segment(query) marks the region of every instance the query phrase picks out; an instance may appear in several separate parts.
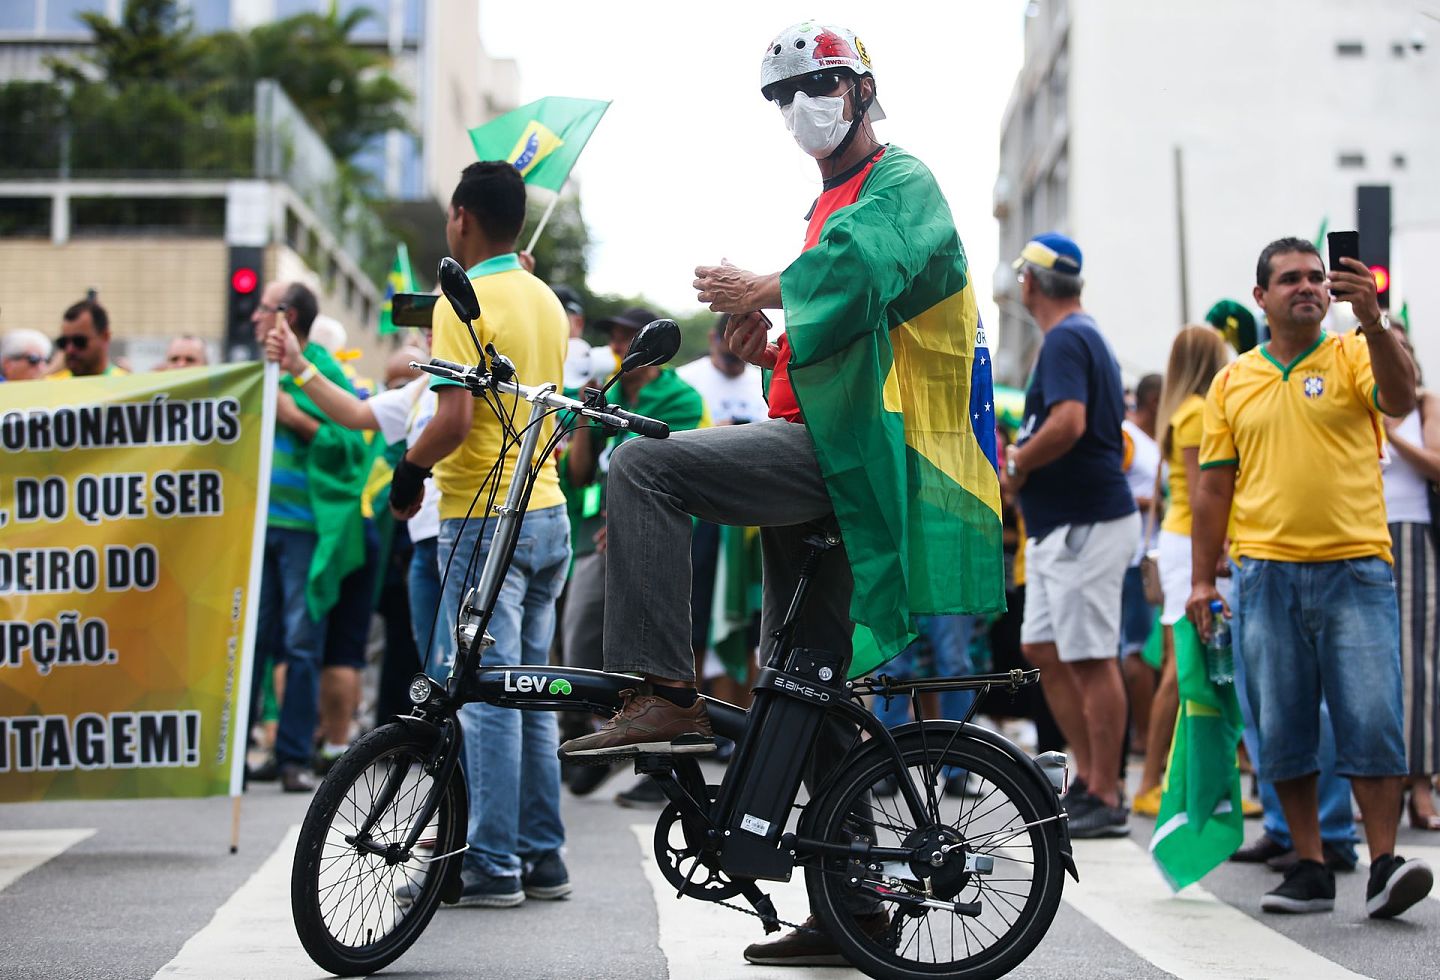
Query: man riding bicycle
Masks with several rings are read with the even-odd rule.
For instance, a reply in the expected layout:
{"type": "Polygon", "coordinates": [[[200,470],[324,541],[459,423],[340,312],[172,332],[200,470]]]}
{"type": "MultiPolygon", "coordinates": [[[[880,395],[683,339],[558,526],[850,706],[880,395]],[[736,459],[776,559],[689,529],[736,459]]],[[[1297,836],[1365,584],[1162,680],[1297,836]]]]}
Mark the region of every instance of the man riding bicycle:
{"type": "MultiPolygon", "coordinates": [[[[563,743],[560,755],[578,761],[611,762],[642,752],[702,753],[714,750],[710,721],[696,693],[689,605],[691,519],[762,528],[764,586],[762,654],[768,655],[798,576],[804,539],[834,513],[844,544],[824,553],[795,633],[795,644],[840,654],[855,673],[875,668],[912,640],[915,615],[989,612],[1004,609],[1000,508],[989,361],[964,252],[946,202],[929,170],[910,153],[876,141],[871,122],[882,118],[868,52],[852,31],[818,23],[801,23],[782,31],[768,46],[761,65],[761,95],[776,104],[798,145],[817,161],[823,190],[811,208],[803,252],[782,272],[758,275],[726,264],[696,269],[698,299],[731,316],[725,334],[732,351],[768,372],[769,421],[675,433],[668,440],[630,440],[613,455],[609,476],[607,600],[603,655],[607,671],[641,674],[646,683],[599,732],[563,743]],[[784,310],[786,330],[770,343],[764,309],[784,310]]],[[[853,740],[853,732],[826,731],[815,747],[817,770],[832,766],[853,740]]]]}

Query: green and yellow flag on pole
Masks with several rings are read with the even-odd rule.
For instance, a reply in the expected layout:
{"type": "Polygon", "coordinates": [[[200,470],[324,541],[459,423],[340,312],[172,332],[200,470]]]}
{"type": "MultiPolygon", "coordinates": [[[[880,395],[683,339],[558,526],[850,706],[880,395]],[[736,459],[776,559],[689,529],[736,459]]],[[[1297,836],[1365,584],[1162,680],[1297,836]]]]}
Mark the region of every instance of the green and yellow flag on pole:
{"type": "Polygon", "coordinates": [[[380,309],[378,331],[380,335],[394,333],[397,329],[392,318],[392,303],[394,295],[401,292],[413,292],[415,288],[415,279],[405,243],[400,241],[397,245],[395,259],[387,279],[385,294],[380,309]]]}
{"type": "Polygon", "coordinates": [[[611,103],[607,100],[592,100],[562,97],[546,97],[514,110],[468,132],[479,160],[506,160],[517,168],[527,185],[542,187],[558,193],[591,135],[611,103]]]}
{"type": "Polygon", "coordinates": [[[1207,676],[1202,639],[1188,619],[1182,619],[1173,626],[1180,707],[1165,780],[1163,797],[1149,851],[1166,881],[1177,891],[1201,878],[1228,858],[1244,840],[1240,779],[1236,757],[1243,723],[1234,685],[1214,685],[1207,676]]]}
{"type": "Polygon", "coordinates": [[[839,523],[855,581],[850,613],[856,628],[851,677],[869,672],[896,655],[914,638],[913,616],[995,612],[1005,608],[1001,534],[1001,509],[995,443],[995,409],[989,353],[964,252],[947,203],[929,170],[917,159],[892,144],[872,168],[855,203],[837,210],[826,222],[817,244],[803,252],[780,276],[787,334],[793,351],[789,372],[839,523]]]}

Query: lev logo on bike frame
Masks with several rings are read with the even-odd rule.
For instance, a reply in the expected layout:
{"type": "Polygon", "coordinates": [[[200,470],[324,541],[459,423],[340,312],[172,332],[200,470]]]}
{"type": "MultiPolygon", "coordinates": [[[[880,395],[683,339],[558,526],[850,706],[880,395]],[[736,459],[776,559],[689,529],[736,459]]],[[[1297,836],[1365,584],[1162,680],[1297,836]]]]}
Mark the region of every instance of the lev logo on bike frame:
{"type": "Polygon", "coordinates": [[[551,679],[542,675],[515,674],[508,670],[504,672],[503,690],[508,693],[538,694],[547,692],[553,695],[568,695],[572,693],[572,686],[569,681],[562,678],[551,679]]]}

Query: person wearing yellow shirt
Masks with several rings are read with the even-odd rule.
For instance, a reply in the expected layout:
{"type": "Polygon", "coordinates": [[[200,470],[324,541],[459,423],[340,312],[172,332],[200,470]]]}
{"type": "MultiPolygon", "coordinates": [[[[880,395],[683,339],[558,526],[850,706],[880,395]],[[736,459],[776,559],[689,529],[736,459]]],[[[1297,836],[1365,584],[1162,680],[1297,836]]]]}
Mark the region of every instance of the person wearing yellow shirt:
{"type": "Polygon", "coordinates": [[[111,376],[124,375],[130,373],[111,361],[109,353],[110,335],[108,313],[96,300],[87,298],[73,304],[63,312],[61,331],[55,342],[55,347],[64,354],[65,367],[48,375],[49,379],[60,380],[76,377],[111,376]]]}
{"type": "Polygon", "coordinates": [[[1198,478],[1204,396],[1217,372],[1228,362],[1224,337],[1208,326],[1187,326],[1180,331],[1172,345],[1157,412],[1157,434],[1163,460],[1168,466],[1169,499],[1156,543],[1164,600],[1160,616],[1164,650],[1161,676],[1148,717],[1145,762],[1133,808],[1136,813],[1152,817],[1158,814],[1161,795],[1161,778],[1167,761],[1179,703],[1174,645],[1173,626],[1183,618],[1190,589],[1191,553],[1191,528],[1190,489],[1198,478]]]}
{"type": "MultiPolygon", "coordinates": [[[[554,713],[519,711],[476,703],[461,708],[470,801],[467,851],[462,868],[462,905],[510,908],[529,898],[559,899],[572,889],[560,853],[565,838],[561,819],[557,721],[554,713]]],[[[482,315],[472,324],[481,345],[491,344],[514,363],[519,378],[528,384],[561,386],[570,330],[564,307],[551,289],[523,267],[514,247],[525,216],[525,184],[516,169],[505,161],[471,163],[463,172],[448,208],[446,234],[450,252],[468,271],[482,315]]],[[[443,569],[454,554],[441,591],[441,624],[454,624],[467,583],[462,573],[475,553],[483,563],[496,523],[484,519],[484,495],[475,503],[501,451],[504,435],[500,421],[462,386],[437,382],[435,416],[395,467],[390,500],[397,517],[407,519],[419,510],[425,476],[432,473],[441,497],[438,559],[443,569]],[[478,519],[466,520],[473,505],[478,519]]],[[[484,651],[484,664],[546,664],[555,628],[555,605],[570,564],[570,525],[553,458],[545,460],[534,484],[515,552],[488,629],[496,643],[484,651]]],[[[448,302],[441,300],[433,312],[432,356],[458,363],[475,363],[477,353],[467,330],[448,302]]],[[[541,460],[520,460],[512,449],[498,472],[497,500],[504,500],[512,478],[541,460]]],[[[547,443],[555,422],[546,421],[539,444],[547,443]]]]}
{"type": "Polygon", "coordinates": [[[1406,763],[1398,615],[1379,463],[1382,413],[1403,416],[1415,405],[1415,367],[1378,305],[1374,278],[1360,261],[1344,259],[1345,268],[1326,270],[1316,248],[1305,240],[1285,237],[1266,246],[1259,257],[1254,298],[1267,315],[1272,339],[1243,355],[1217,375],[1206,398],[1198,487],[1192,498],[1192,586],[1185,610],[1203,637],[1209,638],[1218,560],[1229,522],[1232,557],[1238,566],[1238,651],[1244,660],[1245,691],[1260,731],[1259,776],[1274,782],[1299,860],[1261,901],[1262,911],[1286,913],[1328,912],[1334,908],[1335,874],[1324,866],[1317,799],[1320,700],[1326,701],[1333,724],[1339,775],[1348,776],[1363,816],[1371,863],[1366,893],[1366,912],[1375,919],[1397,916],[1429,894],[1434,878],[1428,864],[1394,855],[1406,763]],[[1322,328],[1332,295],[1351,306],[1360,330],[1334,337],[1322,328]]]}

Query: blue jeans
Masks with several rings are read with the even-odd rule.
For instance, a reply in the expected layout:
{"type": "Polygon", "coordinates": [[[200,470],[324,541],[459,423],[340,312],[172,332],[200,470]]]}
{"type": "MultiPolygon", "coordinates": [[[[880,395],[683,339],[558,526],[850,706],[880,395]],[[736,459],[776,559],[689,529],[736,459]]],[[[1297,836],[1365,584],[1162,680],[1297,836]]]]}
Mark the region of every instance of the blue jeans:
{"type": "Polygon", "coordinates": [[[422,670],[439,680],[448,675],[450,662],[439,653],[444,644],[443,634],[446,627],[437,613],[440,597],[440,571],[437,558],[437,537],[431,537],[414,543],[408,574],[407,588],[413,639],[420,658],[422,670]]]}
{"type": "MultiPolygon", "coordinates": [[[[1261,733],[1255,757],[1263,777],[1290,779],[1320,771],[1321,837],[1353,843],[1355,837],[1348,782],[1334,775],[1381,776],[1404,774],[1404,754],[1397,608],[1390,566],[1379,558],[1309,563],[1247,560],[1238,575],[1241,616],[1238,633],[1244,636],[1246,684],[1242,707],[1261,733]]],[[[1267,811],[1275,798],[1272,790],[1266,799],[1267,811]]]]}
{"type": "MultiPolygon", "coordinates": [[[[880,671],[898,680],[926,677],[967,676],[973,673],[969,657],[969,648],[974,626],[974,617],[966,615],[916,617],[920,636],[880,671]],[[919,661],[927,648],[932,656],[932,669],[925,669],[919,661]]],[[[910,721],[910,699],[897,697],[890,699],[888,706],[883,699],[877,699],[874,708],[875,715],[890,729],[910,721]]],[[[974,691],[947,691],[940,694],[940,717],[957,721],[964,718],[975,698],[974,691]]]]}
{"type": "MultiPolygon", "coordinates": [[[[493,876],[517,876],[525,860],[537,860],[564,845],[564,829],[561,819],[557,721],[553,712],[524,711],[478,703],[465,705],[460,711],[470,808],[466,864],[493,876]]],[[[488,630],[497,643],[484,651],[483,665],[547,663],[555,626],[555,608],[570,562],[569,522],[563,505],[530,512],[525,516],[511,566],[506,576],[488,630]]],[[[478,543],[480,564],[490,552],[495,521],[449,519],[441,522],[438,555],[442,564],[456,547],[455,560],[443,588],[440,625],[436,627],[448,656],[454,645],[454,626],[467,584],[462,573],[478,543]]]]}
{"type": "Polygon", "coordinates": [[[325,646],[326,624],[311,619],[306,604],[306,583],[317,540],[314,532],[268,527],[265,538],[252,692],[252,717],[259,717],[254,710],[268,663],[284,663],[287,669],[275,750],[278,764],[308,764],[313,753],[313,742],[318,720],[319,675],[325,646]]]}

